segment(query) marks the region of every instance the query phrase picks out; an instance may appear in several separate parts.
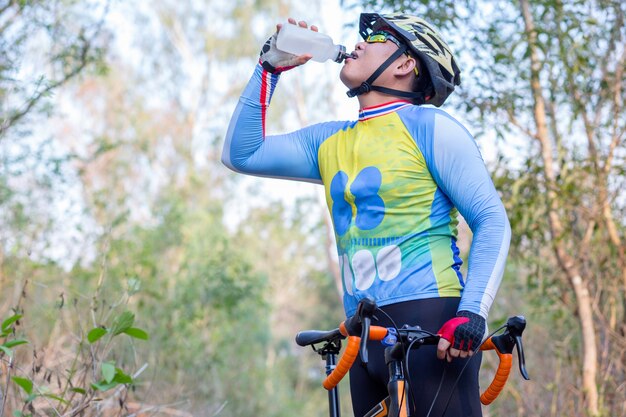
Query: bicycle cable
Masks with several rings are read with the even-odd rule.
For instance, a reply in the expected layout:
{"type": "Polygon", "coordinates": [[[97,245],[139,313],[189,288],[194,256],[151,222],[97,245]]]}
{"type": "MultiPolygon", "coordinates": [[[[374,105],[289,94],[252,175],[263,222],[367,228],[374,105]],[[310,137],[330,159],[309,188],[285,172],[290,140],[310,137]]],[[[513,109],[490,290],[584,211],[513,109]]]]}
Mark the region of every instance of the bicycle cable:
{"type": "MultiPolygon", "coordinates": [[[[497,333],[503,329],[506,328],[506,324],[504,324],[487,336],[479,346],[474,350],[472,355],[468,359],[462,368],[457,377],[453,385],[447,400],[441,417],[444,417],[446,413],[455,390],[466,368],[472,360],[476,357],[475,353],[480,350],[480,349],[484,343],[497,333]]],[[[430,417],[430,410],[428,414],[426,417],[430,417]]],[[[445,367],[444,369],[444,375],[445,373],[445,367]]]]}
{"type": "MultiPolygon", "coordinates": [[[[399,328],[397,326],[397,325],[390,315],[383,310],[377,307],[377,311],[379,311],[389,320],[399,338],[400,336],[399,328]]],[[[402,404],[405,397],[406,387],[408,383],[408,374],[403,385],[403,389],[401,397],[402,399],[399,404],[398,413],[398,417],[400,417],[400,411],[402,408],[402,404]]],[[[408,392],[412,399],[413,404],[415,407],[415,400],[411,389],[409,384],[409,388],[408,392]]],[[[406,351],[403,343],[400,343],[403,352],[403,356],[406,360],[407,355],[407,351],[406,351]]],[[[403,362],[402,364],[405,374],[408,369],[403,362]]],[[[409,349],[410,352],[410,346],[409,349]]]]}
{"type": "MultiPolygon", "coordinates": [[[[402,399],[399,405],[398,416],[399,417],[402,407],[402,403],[405,397],[405,389],[408,384],[408,395],[410,396],[413,410],[417,410],[417,403],[410,383],[411,379],[410,375],[409,358],[413,344],[419,341],[419,339],[414,339],[409,345],[408,349],[405,350],[404,346],[401,342],[401,345],[403,352],[404,361],[402,362],[403,370],[406,375],[405,382],[403,386],[402,399]]],[[[430,408],[432,410],[438,396],[442,387],[445,375],[445,368],[444,368],[438,389],[436,393],[430,408]]],[[[391,323],[399,336],[399,330],[396,324],[389,314],[382,309],[378,309],[391,323]]],[[[424,332],[433,336],[436,334],[422,329],[424,332]]]]}
{"type": "Polygon", "coordinates": [[[427,414],[426,417],[429,417],[435,405],[442,388],[448,366],[447,360],[444,364],[444,368],[441,377],[439,385],[435,394],[432,401],[427,414]]]}
{"type": "MultiPolygon", "coordinates": [[[[479,351],[482,346],[487,340],[506,327],[506,323],[487,336],[483,341],[473,352],[461,369],[453,385],[447,400],[441,417],[444,417],[446,413],[455,390],[466,368],[474,357],[476,352],[479,351]]],[[[403,386],[402,401],[404,401],[404,391],[407,384],[409,387],[408,391],[415,410],[416,405],[416,401],[412,392],[410,382],[409,357],[412,345],[420,339],[416,339],[410,343],[408,351],[404,349],[404,344],[401,343],[404,359],[403,366],[406,376],[406,380],[403,386]]],[[[436,392],[426,417],[429,417],[433,409],[442,387],[448,365],[446,360],[438,388],[436,392]]],[[[398,335],[400,334],[397,325],[390,315],[380,308],[375,309],[382,313],[390,322],[398,335]]],[[[402,404],[401,401],[397,416],[399,417],[402,404]]],[[[427,333],[434,335],[433,333],[423,330],[427,333]]]]}
{"type": "MultiPolygon", "coordinates": [[[[444,364],[444,369],[442,373],[439,385],[435,394],[428,412],[427,417],[429,416],[433,408],[440,393],[444,381],[447,368],[447,363],[444,364]]],[[[420,339],[417,339],[410,343],[405,362],[404,366],[405,368],[405,372],[407,376],[407,380],[411,382],[409,362],[409,357],[413,343],[417,342],[420,339]]],[[[413,390],[412,392],[411,387],[409,384],[409,391],[413,404],[413,410],[417,410],[417,403],[414,397],[413,390]]]]}

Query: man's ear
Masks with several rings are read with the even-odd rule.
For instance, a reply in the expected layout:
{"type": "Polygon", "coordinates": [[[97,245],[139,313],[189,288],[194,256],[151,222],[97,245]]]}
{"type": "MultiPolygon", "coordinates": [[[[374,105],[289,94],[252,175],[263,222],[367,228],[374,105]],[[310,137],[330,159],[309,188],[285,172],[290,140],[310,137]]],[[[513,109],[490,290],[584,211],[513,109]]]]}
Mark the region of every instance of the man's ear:
{"type": "Polygon", "coordinates": [[[396,75],[403,76],[413,72],[417,64],[416,60],[412,57],[404,55],[403,57],[404,59],[397,64],[396,69],[396,75]]]}

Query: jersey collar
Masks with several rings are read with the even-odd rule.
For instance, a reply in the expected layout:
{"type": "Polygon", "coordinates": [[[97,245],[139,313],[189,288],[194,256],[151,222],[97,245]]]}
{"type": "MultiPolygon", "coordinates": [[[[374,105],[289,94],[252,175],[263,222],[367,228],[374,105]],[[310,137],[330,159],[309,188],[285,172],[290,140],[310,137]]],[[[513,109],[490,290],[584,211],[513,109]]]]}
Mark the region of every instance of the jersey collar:
{"type": "Polygon", "coordinates": [[[411,101],[405,100],[397,100],[378,105],[369,107],[366,107],[359,110],[359,121],[363,121],[390,113],[394,112],[402,108],[412,105],[411,101]]]}

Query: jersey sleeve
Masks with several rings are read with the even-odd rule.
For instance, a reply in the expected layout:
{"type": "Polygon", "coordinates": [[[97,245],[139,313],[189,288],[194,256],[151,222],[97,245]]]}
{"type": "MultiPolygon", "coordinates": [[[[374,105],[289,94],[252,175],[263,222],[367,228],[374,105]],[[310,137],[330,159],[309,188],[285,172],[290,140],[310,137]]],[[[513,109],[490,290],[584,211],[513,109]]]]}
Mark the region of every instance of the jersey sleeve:
{"type": "Polygon", "coordinates": [[[265,136],[266,113],[280,75],[270,74],[259,63],[240,98],[229,125],[222,153],[222,162],[229,168],[237,172],[264,177],[279,178],[321,183],[318,161],[318,150],[321,143],[327,138],[345,126],[347,122],[331,122],[314,125],[286,134],[265,136]]]}
{"type": "Polygon", "coordinates": [[[426,159],[429,169],[439,188],[445,193],[467,222],[473,233],[473,238],[469,256],[467,277],[458,311],[464,310],[476,313],[486,318],[502,279],[511,236],[510,225],[505,209],[489,175],[479,150],[471,134],[458,122],[442,111],[433,109],[434,115],[432,133],[426,141],[426,159]]]}

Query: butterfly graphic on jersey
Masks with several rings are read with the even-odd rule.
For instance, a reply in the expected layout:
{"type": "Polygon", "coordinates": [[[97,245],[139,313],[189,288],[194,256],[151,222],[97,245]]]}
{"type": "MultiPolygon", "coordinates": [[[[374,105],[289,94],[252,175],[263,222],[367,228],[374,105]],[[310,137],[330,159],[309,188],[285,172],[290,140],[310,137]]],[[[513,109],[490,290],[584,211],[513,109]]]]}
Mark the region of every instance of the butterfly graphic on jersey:
{"type": "Polygon", "coordinates": [[[332,211],[332,216],[336,232],[340,237],[348,231],[354,220],[354,225],[362,230],[370,230],[376,228],[382,221],[385,215],[385,205],[383,199],[378,195],[382,181],[382,174],[377,168],[369,166],[359,172],[349,188],[350,194],[354,197],[353,202],[346,200],[346,191],[349,179],[348,175],[343,171],[338,171],[331,181],[330,194],[333,202],[332,211]]]}

